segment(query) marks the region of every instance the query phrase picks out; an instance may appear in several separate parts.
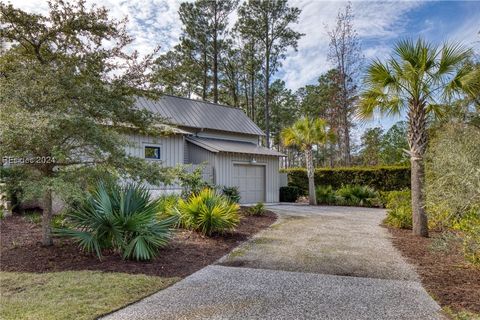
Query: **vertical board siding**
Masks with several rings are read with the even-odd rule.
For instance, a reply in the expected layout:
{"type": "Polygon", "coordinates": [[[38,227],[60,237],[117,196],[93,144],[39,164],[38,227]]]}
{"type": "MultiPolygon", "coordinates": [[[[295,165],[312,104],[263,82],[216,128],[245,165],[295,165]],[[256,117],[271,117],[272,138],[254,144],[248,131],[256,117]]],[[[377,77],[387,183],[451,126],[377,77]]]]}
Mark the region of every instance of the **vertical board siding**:
{"type": "MultiPolygon", "coordinates": [[[[126,148],[126,153],[129,155],[144,159],[144,146],[149,145],[160,146],[160,162],[163,167],[174,167],[184,162],[184,137],[181,135],[173,135],[156,137],[139,135],[140,134],[129,134],[128,137],[130,144],[126,148]]],[[[161,185],[158,186],[154,185],[148,185],[149,189],[154,190],[182,190],[178,184],[168,185],[169,186],[161,185]]],[[[153,162],[158,160],[149,160],[153,162]]]]}
{"type": "MultiPolygon", "coordinates": [[[[186,142],[183,136],[179,135],[173,135],[165,137],[149,137],[130,133],[129,138],[132,144],[126,147],[126,151],[129,155],[144,158],[144,144],[160,145],[161,149],[161,160],[163,166],[172,167],[185,163],[198,164],[206,163],[208,167],[209,175],[213,176],[213,182],[218,185],[227,186],[234,186],[233,181],[233,164],[261,165],[265,167],[266,190],[265,199],[266,202],[279,202],[279,196],[280,179],[279,170],[279,158],[272,156],[255,156],[246,154],[226,153],[214,153],[193,144],[186,142]],[[257,162],[254,164],[250,163],[253,157],[257,162]]],[[[182,189],[178,184],[167,186],[148,186],[152,191],[167,192],[178,192],[182,189]]]]}
{"type": "MultiPolygon", "coordinates": [[[[200,131],[196,132],[195,136],[199,137],[216,139],[220,139],[236,141],[248,142],[256,144],[258,144],[259,136],[257,135],[253,135],[237,133],[233,133],[218,131],[208,130],[204,130],[206,131],[200,131]]],[[[188,130],[187,127],[186,130],[188,130]]]]}
{"type": "Polygon", "coordinates": [[[188,154],[189,162],[193,164],[199,164],[206,163],[209,165],[214,166],[216,154],[212,152],[198,146],[194,144],[187,142],[186,143],[188,146],[188,154]]]}

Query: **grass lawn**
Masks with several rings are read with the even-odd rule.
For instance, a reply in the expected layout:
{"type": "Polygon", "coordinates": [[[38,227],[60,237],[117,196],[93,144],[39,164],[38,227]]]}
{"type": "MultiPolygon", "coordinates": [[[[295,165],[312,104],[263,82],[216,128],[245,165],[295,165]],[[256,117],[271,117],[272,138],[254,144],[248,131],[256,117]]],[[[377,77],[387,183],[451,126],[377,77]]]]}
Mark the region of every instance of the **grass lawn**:
{"type": "Polygon", "coordinates": [[[110,312],[164,288],[179,280],[179,278],[165,278],[154,276],[136,275],[121,273],[110,273],[95,271],[64,271],[66,272],[40,273],[0,272],[0,319],[41,319],[45,320],[52,319],[74,319],[78,320],[93,319],[103,314],[110,312]]]}

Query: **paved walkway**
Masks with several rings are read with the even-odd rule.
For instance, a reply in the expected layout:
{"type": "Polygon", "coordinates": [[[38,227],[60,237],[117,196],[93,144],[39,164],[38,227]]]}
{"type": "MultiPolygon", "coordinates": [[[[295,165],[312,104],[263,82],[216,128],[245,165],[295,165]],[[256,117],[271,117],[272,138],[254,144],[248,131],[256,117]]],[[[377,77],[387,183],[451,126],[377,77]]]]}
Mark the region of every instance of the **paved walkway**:
{"type": "Polygon", "coordinates": [[[269,208],[280,215],[278,222],[218,261],[217,265],[206,267],[176,284],[139,302],[110,315],[105,319],[441,319],[438,306],[422,287],[414,270],[391,245],[388,232],[379,226],[385,212],[379,209],[336,207],[315,207],[292,205],[277,205],[269,208]]]}

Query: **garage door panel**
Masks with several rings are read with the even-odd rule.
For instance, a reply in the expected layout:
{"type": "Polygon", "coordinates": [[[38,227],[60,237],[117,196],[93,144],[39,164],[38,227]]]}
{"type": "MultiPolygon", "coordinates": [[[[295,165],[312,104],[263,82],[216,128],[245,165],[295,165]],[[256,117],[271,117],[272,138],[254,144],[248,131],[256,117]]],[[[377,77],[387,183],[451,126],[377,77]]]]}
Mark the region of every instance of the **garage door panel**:
{"type": "Polygon", "coordinates": [[[233,184],[238,187],[240,192],[241,198],[240,203],[250,203],[265,202],[265,166],[251,165],[235,164],[233,170],[233,184]]]}

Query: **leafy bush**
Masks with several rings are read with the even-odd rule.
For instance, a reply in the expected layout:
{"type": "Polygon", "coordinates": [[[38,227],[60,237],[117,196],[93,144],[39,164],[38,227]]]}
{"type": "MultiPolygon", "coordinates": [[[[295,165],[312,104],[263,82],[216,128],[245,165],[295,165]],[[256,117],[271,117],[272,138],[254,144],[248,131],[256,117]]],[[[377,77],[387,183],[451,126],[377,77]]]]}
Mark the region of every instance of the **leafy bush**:
{"type": "Polygon", "coordinates": [[[239,222],[238,212],[239,208],[238,204],[233,203],[223,196],[217,194],[213,189],[207,188],[196,194],[192,194],[187,200],[179,199],[177,209],[183,226],[189,229],[195,230],[209,236],[215,233],[221,233],[232,230],[239,222]]]}
{"type": "Polygon", "coordinates": [[[296,201],[301,194],[301,192],[299,188],[295,186],[285,186],[280,188],[280,193],[279,198],[280,196],[280,202],[296,202],[296,201]]]}
{"type": "Polygon", "coordinates": [[[336,191],[337,203],[342,205],[357,206],[372,206],[378,203],[378,199],[379,195],[377,191],[370,187],[366,186],[351,185],[347,185],[342,187],[336,191]]]}
{"type": "Polygon", "coordinates": [[[40,224],[42,221],[42,213],[38,211],[34,211],[26,210],[24,214],[24,219],[30,223],[36,224],[40,224]]]}
{"type": "Polygon", "coordinates": [[[320,204],[334,204],[338,201],[337,200],[336,194],[331,185],[327,186],[319,186],[316,188],[316,192],[317,202],[320,204]]]}
{"type": "Polygon", "coordinates": [[[157,218],[161,220],[166,218],[173,217],[173,216],[177,217],[177,222],[179,225],[180,221],[176,208],[177,204],[180,197],[178,195],[174,194],[170,194],[166,195],[161,195],[157,200],[158,205],[157,208],[158,209],[157,218]]]}
{"type": "Polygon", "coordinates": [[[71,228],[53,229],[56,235],[69,237],[76,241],[83,250],[95,254],[101,259],[103,249],[112,249],[121,253],[124,259],[149,260],[156,256],[159,248],[167,244],[171,233],[171,227],[176,221],[176,217],[172,217],[162,220],[157,220],[159,201],[150,201],[150,194],[146,188],[136,185],[120,186],[116,184],[107,185],[100,182],[93,192],[89,193],[87,198],[78,209],[67,215],[67,220],[71,228]]]}
{"type": "Polygon", "coordinates": [[[480,264],[480,142],[480,128],[472,125],[453,123],[448,123],[435,132],[428,149],[426,167],[426,195],[427,213],[429,217],[429,227],[443,230],[454,229],[459,231],[462,238],[465,258],[472,263],[480,264]]]}
{"type": "Polygon", "coordinates": [[[255,205],[251,207],[248,208],[247,213],[248,214],[254,216],[260,216],[264,215],[266,211],[264,203],[260,202],[255,205]]]}
{"type": "Polygon", "coordinates": [[[65,212],[60,214],[57,214],[53,215],[51,223],[51,226],[54,228],[62,228],[66,227],[68,222],[67,221],[65,212]]]}
{"type": "Polygon", "coordinates": [[[224,196],[228,198],[231,202],[235,203],[239,203],[239,202],[241,198],[240,193],[238,187],[234,186],[232,187],[223,186],[221,191],[224,196]]]}
{"type": "Polygon", "coordinates": [[[392,191],[388,193],[387,198],[387,202],[386,206],[387,210],[387,216],[384,222],[386,224],[396,228],[408,229],[412,229],[412,219],[411,198],[411,194],[410,190],[404,190],[402,191],[392,191]]]}
{"type": "Polygon", "coordinates": [[[204,167],[200,166],[196,168],[191,172],[186,169],[188,168],[181,167],[177,174],[178,179],[182,188],[182,198],[187,199],[192,195],[200,193],[203,189],[213,187],[210,183],[204,180],[202,175],[204,167]]]}
{"type": "MultiPolygon", "coordinates": [[[[405,166],[384,166],[380,167],[359,167],[337,168],[319,168],[315,169],[315,185],[330,185],[335,189],[341,188],[344,185],[354,185],[369,186],[379,191],[387,191],[400,190],[410,188],[410,168],[405,166]]],[[[302,168],[283,169],[288,175],[289,186],[298,187],[303,194],[306,194],[308,190],[308,181],[306,169],[302,168]]]]}
{"type": "Polygon", "coordinates": [[[453,228],[462,232],[463,244],[463,249],[465,257],[467,260],[474,264],[480,264],[480,206],[477,208],[473,208],[468,212],[463,215],[455,224],[454,222],[453,228]]]}
{"type": "Polygon", "coordinates": [[[162,195],[157,198],[158,208],[158,212],[160,216],[171,216],[172,214],[171,215],[172,208],[174,208],[177,204],[180,197],[178,195],[174,194],[164,194],[166,195],[162,195]]]}
{"type": "Polygon", "coordinates": [[[480,207],[480,128],[456,124],[450,124],[441,128],[432,139],[427,153],[426,172],[426,195],[427,211],[431,228],[451,228],[453,223],[462,219],[463,215],[469,213],[473,208],[480,207]]]}

